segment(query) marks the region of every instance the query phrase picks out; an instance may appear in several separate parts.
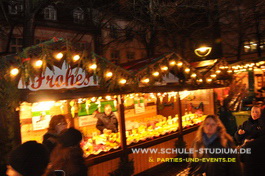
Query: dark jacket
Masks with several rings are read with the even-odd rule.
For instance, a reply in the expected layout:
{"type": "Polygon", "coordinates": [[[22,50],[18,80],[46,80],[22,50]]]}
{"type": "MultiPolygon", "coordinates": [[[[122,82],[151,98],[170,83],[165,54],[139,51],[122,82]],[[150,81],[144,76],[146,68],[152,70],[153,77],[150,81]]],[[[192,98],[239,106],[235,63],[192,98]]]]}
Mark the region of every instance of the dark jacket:
{"type": "MultiPolygon", "coordinates": [[[[190,167],[189,176],[199,176],[203,174],[201,173],[206,173],[207,176],[241,176],[241,170],[238,157],[236,154],[222,154],[224,153],[218,154],[214,153],[212,154],[208,153],[204,153],[197,157],[200,159],[205,158],[214,158],[212,159],[220,158],[228,160],[228,158],[235,158],[236,162],[226,162],[222,161],[218,162],[192,162],[190,163],[190,167]]],[[[220,149],[224,148],[221,144],[220,142],[220,138],[218,137],[210,144],[209,144],[207,148],[211,149],[215,149],[220,148],[220,149]]],[[[194,143],[194,149],[195,151],[201,149],[199,148],[204,148],[202,144],[198,144],[194,143]]],[[[228,143],[227,148],[231,148],[235,145],[232,142],[228,143]]]]}
{"type": "Polygon", "coordinates": [[[244,176],[264,176],[265,170],[265,151],[264,153],[265,145],[265,135],[261,135],[263,136],[257,138],[250,142],[247,142],[243,147],[243,148],[252,150],[251,151],[251,154],[242,154],[241,157],[241,161],[243,162],[244,176]]]}
{"type": "Polygon", "coordinates": [[[249,119],[242,124],[236,132],[234,136],[236,141],[238,145],[242,145],[243,144],[245,139],[255,139],[261,136],[262,136],[264,129],[264,125],[262,124],[260,119],[254,120],[250,117],[249,118],[249,119]],[[240,129],[245,131],[245,133],[241,135],[238,134],[238,130],[240,129]]]}
{"type": "Polygon", "coordinates": [[[57,144],[57,142],[58,136],[54,134],[48,132],[44,134],[43,138],[43,142],[42,142],[47,148],[50,154],[51,152],[57,144]]]}
{"type": "Polygon", "coordinates": [[[117,133],[118,131],[118,121],[114,113],[113,112],[108,116],[104,113],[95,114],[97,115],[94,117],[98,118],[96,126],[97,129],[101,131],[102,134],[105,128],[109,130],[112,130],[113,133],[117,133]]]}

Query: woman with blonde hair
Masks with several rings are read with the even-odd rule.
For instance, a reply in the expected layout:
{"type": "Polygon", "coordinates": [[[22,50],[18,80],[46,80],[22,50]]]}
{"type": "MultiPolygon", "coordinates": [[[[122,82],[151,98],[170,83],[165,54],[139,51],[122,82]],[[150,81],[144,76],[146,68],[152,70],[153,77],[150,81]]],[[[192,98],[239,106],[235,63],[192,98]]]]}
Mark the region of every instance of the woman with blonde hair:
{"type": "Polygon", "coordinates": [[[232,154],[232,152],[229,152],[229,149],[234,149],[235,147],[232,137],[227,133],[225,127],[217,116],[213,115],[208,115],[203,122],[197,131],[196,137],[195,137],[193,146],[194,152],[192,157],[197,158],[202,162],[191,162],[190,168],[189,175],[201,175],[205,173],[208,176],[233,176],[240,175],[240,168],[238,160],[236,155],[232,154]],[[204,158],[212,159],[213,157],[214,162],[211,160],[205,160],[204,158]],[[230,158],[234,159],[233,162],[227,160],[230,158]],[[224,149],[228,149],[224,153],[224,149]]]}

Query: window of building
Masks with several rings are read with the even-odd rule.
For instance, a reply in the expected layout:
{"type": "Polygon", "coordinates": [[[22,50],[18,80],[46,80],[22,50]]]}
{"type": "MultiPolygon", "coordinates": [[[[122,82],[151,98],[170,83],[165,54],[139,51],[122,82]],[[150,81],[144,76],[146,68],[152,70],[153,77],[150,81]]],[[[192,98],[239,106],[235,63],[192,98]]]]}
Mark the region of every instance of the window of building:
{"type": "Polygon", "coordinates": [[[129,61],[133,61],[135,58],[135,52],[128,51],[126,55],[128,60],[129,61]]]}
{"type": "Polygon", "coordinates": [[[23,7],[22,2],[17,2],[13,3],[11,2],[8,6],[8,8],[9,14],[13,14],[13,15],[23,12],[23,7]]]}
{"type": "Polygon", "coordinates": [[[127,41],[128,40],[134,39],[133,38],[133,32],[131,28],[127,28],[129,29],[126,29],[126,33],[125,33],[127,41]]]}
{"type": "MultiPolygon", "coordinates": [[[[255,52],[257,51],[258,43],[256,41],[252,40],[247,40],[249,41],[245,41],[244,44],[244,52],[248,53],[249,52],[255,52]]],[[[259,48],[260,46],[261,50],[265,50],[265,39],[264,39],[262,40],[261,40],[259,48]]]]}
{"type": "Polygon", "coordinates": [[[57,20],[57,12],[55,8],[53,7],[55,6],[49,5],[51,6],[46,6],[48,7],[44,8],[44,19],[49,20],[57,20]]]}
{"type": "Polygon", "coordinates": [[[111,53],[111,61],[116,64],[119,63],[120,59],[120,54],[119,50],[112,50],[111,53]]]}
{"type": "Polygon", "coordinates": [[[10,52],[17,53],[21,52],[22,50],[22,44],[23,42],[22,38],[11,38],[10,47],[10,52]]]}
{"type": "Polygon", "coordinates": [[[110,25],[110,37],[113,38],[118,38],[118,30],[116,26],[112,25],[110,25]]]}
{"type": "Polygon", "coordinates": [[[83,9],[79,8],[75,8],[77,9],[74,9],[73,13],[74,23],[82,23],[84,20],[84,13],[83,9]]]}

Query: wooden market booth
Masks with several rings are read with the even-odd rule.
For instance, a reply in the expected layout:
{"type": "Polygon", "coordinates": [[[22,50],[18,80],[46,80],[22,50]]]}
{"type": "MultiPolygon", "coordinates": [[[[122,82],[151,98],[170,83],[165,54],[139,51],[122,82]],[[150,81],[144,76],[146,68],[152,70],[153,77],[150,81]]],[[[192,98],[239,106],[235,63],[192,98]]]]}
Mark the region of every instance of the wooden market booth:
{"type": "Polygon", "coordinates": [[[230,79],[221,79],[229,74],[226,68],[218,69],[227,65],[224,61],[217,62],[204,76],[186,61],[175,53],[165,55],[136,70],[126,70],[93,53],[91,55],[83,52],[73,60],[72,58],[78,51],[69,42],[59,39],[28,48],[19,57],[21,78],[19,84],[22,94],[20,108],[21,138],[22,142],[29,140],[36,140],[41,143],[43,134],[47,131],[47,126],[52,115],[59,114],[65,114],[69,121],[69,125],[79,129],[84,135],[85,140],[82,144],[86,157],[86,161],[89,166],[89,175],[102,176],[112,174],[120,175],[125,166],[126,173],[139,174],[164,162],[156,158],[171,158],[176,157],[176,153],[133,153],[133,149],[141,148],[160,149],[172,149],[178,147],[179,140],[184,140],[190,148],[195,132],[206,114],[215,114],[215,92],[223,92],[223,87],[228,86],[230,79]],[[93,116],[96,111],[102,112],[105,104],[110,104],[118,117],[119,125],[119,134],[105,134],[101,135],[95,127],[97,119],[93,116]],[[212,76],[217,70],[221,70],[217,75],[212,76]],[[32,66],[39,62],[39,67],[32,66]]]}

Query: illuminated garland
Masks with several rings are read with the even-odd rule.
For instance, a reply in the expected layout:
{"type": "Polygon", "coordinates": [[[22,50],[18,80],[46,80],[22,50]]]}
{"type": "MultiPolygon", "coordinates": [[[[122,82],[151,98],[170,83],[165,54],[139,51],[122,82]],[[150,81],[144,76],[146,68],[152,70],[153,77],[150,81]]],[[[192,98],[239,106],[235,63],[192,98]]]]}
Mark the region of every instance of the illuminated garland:
{"type": "Polygon", "coordinates": [[[100,87],[105,88],[109,91],[126,88],[128,90],[135,91],[138,87],[151,86],[158,82],[162,82],[164,77],[168,77],[170,73],[179,78],[179,84],[187,84],[200,86],[204,84],[211,84],[213,80],[219,80],[213,77],[212,70],[217,71],[216,67],[225,68],[222,70],[227,70],[228,67],[226,62],[222,61],[218,62],[211,71],[204,76],[201,74],[186,61],[178,55],[174,53],[168,54],[153,60],[150,64],[148,64],[141,68],[136,72],[130,72],[102,57],[94,53],[89,53],[85,50],[82,51],[75,47],[72,43],[61,38],[54,38],[49,41],[24,49],[22,53],[20,53],[17,59],[17,65],[12,67],[11,75],[15,75],[20,74],[23,85],[28,85],[31,80],[32,82],[35,76],[40,76],[47,67],[54,72],[54,66],[61,68],[64,61],[72,68],[81,68],[86,70],[87,77],[93,76],[93,80],[98,83],[100,87]]]}

